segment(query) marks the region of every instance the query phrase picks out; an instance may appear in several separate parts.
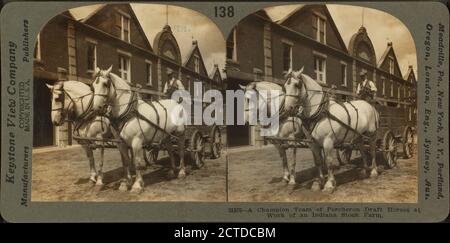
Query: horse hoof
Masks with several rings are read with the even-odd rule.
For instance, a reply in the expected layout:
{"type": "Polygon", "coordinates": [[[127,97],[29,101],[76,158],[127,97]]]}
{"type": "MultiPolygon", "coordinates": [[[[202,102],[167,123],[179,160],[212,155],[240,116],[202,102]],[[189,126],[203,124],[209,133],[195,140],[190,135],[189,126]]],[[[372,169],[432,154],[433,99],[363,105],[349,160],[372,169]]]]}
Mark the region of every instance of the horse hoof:
{"type": "Polygon", "coordinates": [[[321,186],[319,182],[318,181],[314,181],[311,187],[311,190],[314,191],[319,191],[321,190],[321,186]]]}
{"type": "Polygon", "coordinates": [[[89,180],[92,184],[96,184],[97,182],[96,178],[94,177],[96,176],[91,176],[89,179],[89,180]]]}
{"type": "Polygon", "coordinates": [[[290,180],[289,180],[288,184],[291,185],[296,185],[296,183],[294,179],[290,180]]]}
{"type": "Polygon", "coordinates": [[[96,186],[103,186],[104,185],[102,179],[100,178],[99,177],[95,183],[96,186]]]}
{"type": "Polygon", "coordinates": [[[373,169],[371,172],[370,177],[373,178],[377,178],[378,177],[378,173],[376,169],[373,169]]]}
{"type": "Polygon", "coordinates": [[[119,191],[120,191],[124,192],[128,190],[128,187],[126,182],[121,182],[119,187],[119,191]]]}
{"type": "Polygon", "coordinates": [[[133,187],[130,192],[133,194],[141,194],[143,192],[143,188],[141,187],[133,187]]]}
{"type": "Polygon", "coordinates": [[[184,170],[181,170],[178,174],[178,179],[184,179],[186,176],[186,174],[184,170]]]}
{"type": "Polygon", "coordinates": [[[336,183],[333,179],[332,181],[327,181],[327,182],[324,187],[322,191],[322,192],[329,193],[330,193],[330,194],[334,192],[336,187],[336,183]]]}
{"type": "Polygon", "coordinates": [[[282,179],[283,182],[288,183],[289,181],[289,177],[287,176],[283,176],[282,179]]]}

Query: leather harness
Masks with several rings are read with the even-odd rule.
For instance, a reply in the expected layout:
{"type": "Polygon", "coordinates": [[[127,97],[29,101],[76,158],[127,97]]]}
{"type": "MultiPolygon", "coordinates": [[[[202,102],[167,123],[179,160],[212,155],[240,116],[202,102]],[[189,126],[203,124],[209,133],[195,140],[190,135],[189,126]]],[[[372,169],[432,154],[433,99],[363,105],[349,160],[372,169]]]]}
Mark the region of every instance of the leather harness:
{"type": "MultiPolygon", "coordinates": [[[[130,99],[128,103],[126,103],[127,106],[125,111],[117,118],[109,117],[115,138],[123,141],[120,135],[123,128],[132,118],[136,118],[140,129],[145,141],[146,141],[146,145],[151,145],[158,132],[159,131],[163,133],[172,138],[177,138],[166,131],[167,126],[168,114],[167,109],[159,101],[155,101],[155,103],[162,107],[165,113],[165,117],[164,128],[159,126],[160,122],[160,116],[153,102],[146,102],[146,104],[149,104],[155,112],[156,116],[156,123],[150,120],[138,111],[138,105],[139,101],[145,102],[141,99],[140,99],[135,91],[127,90],[123,90],[131,93],[130,99]],[[151,139],[147,139],[141,125],[140,119],[146,122],[155,128],[155,131],[152,136],[151,139]]],[[[115,90],[120,90],[115,87],[113,81],[109,80],[110,81],[115,90]]]]}
{"type": "MultiPolygon", "coordinates": [[[[370,137],[362,134],[357,131],[359,118],[359,112],[357,108],[350,102],[336,102],[336,104],[340,105],[345,111],[347,115],[347,123],[346,123],[334,115],[329,111],[330,103],[330,99],[328,93],[322,90],[320,92],[323,94],[322,99],[316,112],[311,116],[304,116],[303,112],[299,112],[295,115],[302,120],[302,125],[303,131],[306,137],[310,140],[317,144],[317,142],[312,135],[312,132],[320,120],[328,118],[329,123],[333,133],[337,140],[337,136],[332,126],[331,121],[332,120],[336,121],[341,125],[346,128],[344,136],[340,143],[344,142],[348,135],[349,131],[353,132],[357,135],[352,138],[352,141],[359,138],[364,137],[368,138],[370,137]],[[355,110],[356,114],[356,124],[354,129],[351,125],[351,117],[349,111],[345,105],[345,103],[350,104],[355,110]]],[[[303,85],[306,90],[306,87],[303,83],[303,85]]]]}

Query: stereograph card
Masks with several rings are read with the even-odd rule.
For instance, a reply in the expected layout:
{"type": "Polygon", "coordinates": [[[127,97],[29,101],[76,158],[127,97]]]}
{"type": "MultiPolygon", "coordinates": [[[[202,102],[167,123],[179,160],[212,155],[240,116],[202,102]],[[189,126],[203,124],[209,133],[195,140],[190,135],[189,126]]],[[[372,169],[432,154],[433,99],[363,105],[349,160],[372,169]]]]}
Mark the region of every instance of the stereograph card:
{"type": "Polygon", "coordinates": [[[176,2],[66,2],[10,1],[1,8],[1,125],[1,212],[6,221],[17,222],[388,222],[440,222],[449,214],[448,136],[449,58],[449,11],[443,3],[430,1],[390,2],[176,2]]]}

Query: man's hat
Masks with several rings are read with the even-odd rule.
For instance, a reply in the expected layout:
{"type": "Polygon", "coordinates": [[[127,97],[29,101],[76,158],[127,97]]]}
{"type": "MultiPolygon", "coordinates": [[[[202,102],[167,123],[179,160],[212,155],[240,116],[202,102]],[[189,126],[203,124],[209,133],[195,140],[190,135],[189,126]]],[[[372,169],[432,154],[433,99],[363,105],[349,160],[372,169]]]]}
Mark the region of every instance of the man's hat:
{"type": "Polygon", "coordinates": [[[173,70],[171,69],[167,69],[167,75],[169,75],[173,74],[173,70]]]}
{"type": "Polygon", "coordinates": [[[360,76],[366,75],[367,73],[367,71],[365,70],[363,70],[360,72],[360,76]]]}

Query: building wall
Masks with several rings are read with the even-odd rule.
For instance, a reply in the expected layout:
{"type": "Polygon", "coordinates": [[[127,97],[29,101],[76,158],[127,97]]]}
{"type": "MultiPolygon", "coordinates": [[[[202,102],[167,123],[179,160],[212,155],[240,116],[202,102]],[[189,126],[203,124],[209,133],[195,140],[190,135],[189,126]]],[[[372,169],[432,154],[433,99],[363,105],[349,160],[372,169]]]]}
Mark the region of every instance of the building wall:
{"type": "MultiPolygon", "coordinates": [[[[120,28],[121,22],[120,13],[123,12],[131,16],[130,7],[126,4],[118,4],[114,5],[109,5],[105,7],[97,14],[93,16],[85,23],[96,28],[102,31],[110,34],[118,38],[122,37],[121,36],[120,28]]],[[[148,48],[148,47],[144,38],[139,30],[138,24],[131,19],[130,28],[130,35],[131,43],[143,48],[148,48]]]]}
{"type": "Polygon", "coordinates": [[[46,72],[50,72],[56,74],[58,67],[68,68],[68,57],[67,53],[68,48],[67,37],[67,21],[65,17],[58,15],[50,20],[42,29],[40,34],[41,63],[43,68],[46,72]]]}
{"type": "Polygon", "coordinates": [[[250,74],[254,74],[254,67],[264,72],[264,48],[263,43],[264,37],[263,33],[264,23],[254,16],[252,15],[247,17],[240,21],[236,29],[237,33],[237,43],[240,43],[237,46],[237,61],[239,65],[239,69],[243,72],[250,74]]]}
{"type": "Polygon", "coordinates": [[[313,28],[314,15],[318,15],[326,18],[326,44],[334,48],[345,51],[345,47],[343,48],[340,43],[334,29],[328,16],[323,7],[319,5],[309,5],[311,6],[306,6],[296,14],[282,24],[295,31],[303,34],[313,39],[315,39],[313,28]]]}
{"type": "MultiPolygon", "coordinates": [[[[206,83],[209,90],[212,81],[205,69],[201,69],[201,74],[194,74],[193,66],[185,67],[181,65],[181,56],[177,56],[175,61],[170,61],[166,57],[158,56],[147,43],[143,34],[138,28],[134,16],[130,7],[126,5],[111,5],[104,8],[84,23],[73,19],[67,13],[56,16],[45,25],[41,32],[41,60],[35,62],[35,82],[42,82],[51,83],[57,80],[57,74],[58,68],[64,68],[67,73],[70,69],[74,70],[73,79],[89,83],[92,79],[92,72],[87,71],[87,45],[89,41],[94,41],[97,49],[97,66],[102,69],[107,69],[112,65],[112,72],[119,75],[119,50],[130,54],[131,68],[130,72],[132,83],[141,85],[144,99],[158,99],[158,90],[162,90],[162,85],[168,80],[166,70],[170,68],[179,74],[186,88],[193,85],[193,81],[197,80],[206,83]],[[113,17],[118,13],[117,9],[128,13],[131,17],[131,44],[120,40],[120,32],[113,17]],[[152,72],[153,86],[147,85],[147,79],[146,60],[152,62],[152,72]],[[69,25],[74,26],[73,39],[68,36],[69,25]],[[69,49],[75,53],[69,65],[69,49]],[[54,79],[43,78],[43,72],[46,76],[50,76],[54,79]],[[69,48],[68,42],[73,43],[73,47],[69,48]],[[191,80],[185,80],[189,76],[191,80]]],[[[34,92],[41,94],[40,106],[35,108],[36,114],[47,114],[50,109],[48,90],[44,85],[34,85],[39,89],[34,92]],[[39,110],[45,108],[45,113],[39,110]]],[[[70,125],[66,125],[50,137],[65,141],[64,145],[71,145],[71,129],[70,125]]],[[[54,128],[47,115],[42,126],[54,128]]],[[[48,128],[43,131],[36,131],[36,140],[46,132],[50,132],[48,128]]],[[[165,41],[161,44],[167,48],[175,48],[174,44],[165,41]]],[[[58,140],[53,143],[59,145],[58,140]]],[[[178,49],[173,52],[180,53],[178,49]]]]}

